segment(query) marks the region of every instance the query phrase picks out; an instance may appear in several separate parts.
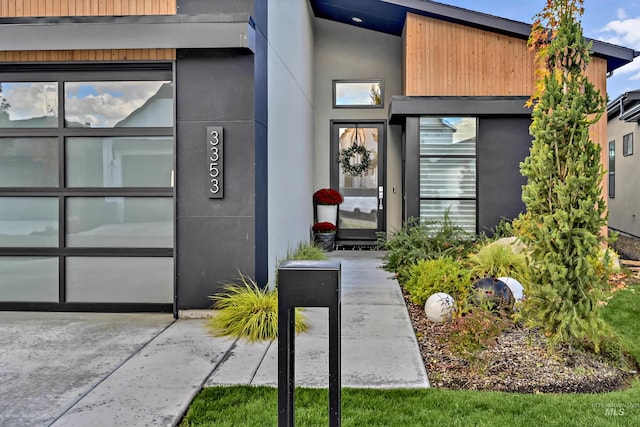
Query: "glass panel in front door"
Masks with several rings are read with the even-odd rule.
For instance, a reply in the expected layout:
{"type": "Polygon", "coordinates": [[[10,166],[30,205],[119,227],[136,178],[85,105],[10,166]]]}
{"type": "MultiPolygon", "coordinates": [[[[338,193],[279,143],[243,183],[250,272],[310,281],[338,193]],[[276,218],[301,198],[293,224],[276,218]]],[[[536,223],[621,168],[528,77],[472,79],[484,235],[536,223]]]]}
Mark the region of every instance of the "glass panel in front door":
{"type": "Polygon", "coordinates": [[[379,127],[359,127],[340,127],[338,131],[339,140],[338,144],[340,153],[354,146],[365,147],[369,157],[369,166],[363,171],[357,174],[357,169],[363,165],[363,155],[356,149],[351,149],[350,165],[354,168],[345,170],[342,163],[339,168],[339,190],[344,197],[344,202],[340,205],[339,216],[339,229],[344,230],[348,229],[373,230],[378,230],[378,209],[379,205],[378,192],[378,167],[379,127]]]}

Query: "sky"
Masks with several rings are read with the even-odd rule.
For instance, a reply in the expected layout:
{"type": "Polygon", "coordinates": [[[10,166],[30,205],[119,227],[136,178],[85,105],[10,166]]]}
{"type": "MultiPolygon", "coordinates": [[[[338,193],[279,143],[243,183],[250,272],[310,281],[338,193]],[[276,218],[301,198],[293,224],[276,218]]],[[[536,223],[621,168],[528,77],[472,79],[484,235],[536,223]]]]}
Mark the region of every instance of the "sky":
{"type": "MultiPolygon", "coordinates": [[[[615,44],[640,51],[640,0],[584,0],[585,13],[582,17],[582,23],[585,36],[591,38],[615,44]]],[[[477,11],[522,22],[531,23],[535,14],[541,11],[547,0],[435,0],[442,3],[477,11]]],[[[637,58],[634,62],[616,70],[607,82],[607,91],[610,99],[614,99],[621,94],[630,90],[640,89],[640,58],[637,58]]]]}

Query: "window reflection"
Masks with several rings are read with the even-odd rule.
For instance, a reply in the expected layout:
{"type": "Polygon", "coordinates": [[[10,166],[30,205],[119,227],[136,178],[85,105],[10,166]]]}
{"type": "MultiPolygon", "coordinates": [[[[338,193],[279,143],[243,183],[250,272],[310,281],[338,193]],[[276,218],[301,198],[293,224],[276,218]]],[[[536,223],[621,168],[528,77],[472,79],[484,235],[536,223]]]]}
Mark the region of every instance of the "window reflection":
{"type": "Polygon", "coordinates": [[[114,128],[119,127],[171,127],[173,123],[173,87],[170,81],[113,81],[111,82],[71,82],[65,83],[65,122],[67,127],[114,128]]]}
{"type": "Polygon", "coordinates": [[[0,247],[53,247],[58,246],[58,199],[53,197],[1,197],[0,202],[0,247]]]}
{"type": "Polygon", "coordinates": [[[169,137],[109,137],[107,138],[68,138],[66,146],[67,186],[72,187],[170,187],[173,167],[173,139],[169,137]]]}
{"type": "Polygon", "coordinates": [[[58,187],[58,146],[56,138],[0,138],[0,187],[58,187]]]}
{"type": "Polygon", "coordinates": [[[58,127],[58,86],[56,82],[1,82],[0,87],[0,128],[53,128],[58,127]]]}
{"type": "Polygon", "coordinates": [[[384,96],[383,89],[383,80],[363,80],[359,81],[334,81],[334,107],[363,107],[382,108],[384,96]]]}
{"type": "Polygon", "coordinates": [[[420,156],[420,170],[419,174],[420,192],[420,218],[431,221],[442,218],[448,210],[450,219],[469,232],[476,233],[476,185],[477,180],[476,165],[477,121],[476,117],[421,117],[419,138],[420,156]]]}
{"type": "Polygon", "coordinates": [[[173,247],[173,199],[156,197],[85,197],[67,198],[67,212],[66,225],[67,229],[66,244],[71,247],[144,247],[167,248],[173,247]]]}
{"type": "Polygon", "coordinates": [[[0,258],[0,301],[7,302],[58,302],[58,264],[58,258],[52,257],[26,257],[9,256],[0,258]]]}

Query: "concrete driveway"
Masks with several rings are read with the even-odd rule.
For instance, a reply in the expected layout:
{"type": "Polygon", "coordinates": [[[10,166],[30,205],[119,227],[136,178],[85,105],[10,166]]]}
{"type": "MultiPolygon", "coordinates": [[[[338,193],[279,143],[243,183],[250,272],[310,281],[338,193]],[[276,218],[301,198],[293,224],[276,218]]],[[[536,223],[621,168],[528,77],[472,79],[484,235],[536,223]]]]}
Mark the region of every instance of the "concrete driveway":
{"type": "Polygon", "coordinates": [[[9,312],[0,312],[0,425],[22,427],[51,425],[101,382],[171,324],[174,320],[171,314],[117,314],[75,313],[9,312]]]}

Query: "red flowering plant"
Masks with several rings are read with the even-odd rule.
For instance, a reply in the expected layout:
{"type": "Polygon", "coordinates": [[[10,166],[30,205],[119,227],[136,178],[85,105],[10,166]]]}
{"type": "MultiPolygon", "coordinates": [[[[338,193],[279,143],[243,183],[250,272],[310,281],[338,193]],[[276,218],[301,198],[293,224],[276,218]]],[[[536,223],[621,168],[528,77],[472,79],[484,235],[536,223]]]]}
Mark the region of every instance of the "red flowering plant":
{"type": "Polygon", "coordinates": [[[333,223],[329,222],[318,222],[318,223],[313,224],[312,229],[314,233],[335,233],[337,229],[337,228],[333,223]]]}
{"type": "Polygon", "coordinates": [[[340,205],[343,201],[343,197],[338,191],[331,188],[324,188],[316,191],[313,195],[313,202],[317,205],[340,205]]]}

